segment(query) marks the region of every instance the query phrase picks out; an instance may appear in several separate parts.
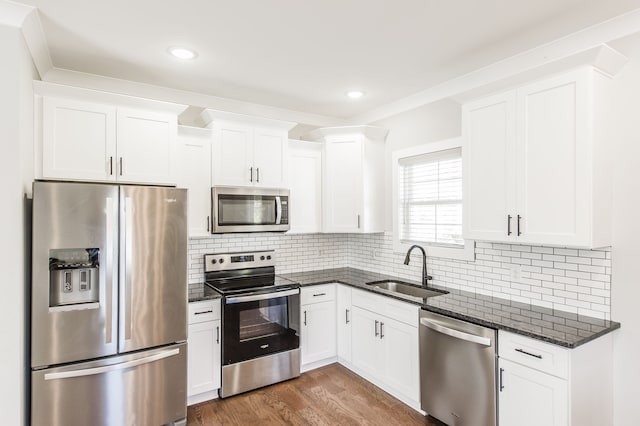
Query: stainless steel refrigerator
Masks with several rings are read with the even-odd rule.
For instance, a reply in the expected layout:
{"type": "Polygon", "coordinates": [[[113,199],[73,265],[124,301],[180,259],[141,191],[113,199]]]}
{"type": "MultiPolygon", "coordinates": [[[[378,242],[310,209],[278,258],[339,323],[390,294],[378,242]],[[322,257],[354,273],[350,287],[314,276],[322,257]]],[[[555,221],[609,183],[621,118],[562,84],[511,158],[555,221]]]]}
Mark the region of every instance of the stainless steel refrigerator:
{"type": "Polygon", "coordinates": [[[33,425],[159,425],[183,422],[186,417],[187,257],[186,190],[176,188],[52,182],[35,182],[33,190],[33,222],[31,318],[31,421],[33,425]]]}

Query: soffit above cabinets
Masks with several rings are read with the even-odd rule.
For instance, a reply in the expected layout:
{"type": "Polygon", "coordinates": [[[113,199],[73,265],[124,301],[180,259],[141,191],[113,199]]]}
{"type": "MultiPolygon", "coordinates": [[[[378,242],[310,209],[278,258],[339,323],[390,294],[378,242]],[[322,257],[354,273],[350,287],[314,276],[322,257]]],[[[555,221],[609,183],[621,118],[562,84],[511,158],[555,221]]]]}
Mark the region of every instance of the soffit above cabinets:
{"type": "Polygon", "coordinates": [[[269,2],[236,1],[232,2],[197,0],[189,3],[115,0],[101,3],[72,0],[22,0],[21,4],[36,7],[54,71],[69,70],[129,81],[344,119],[354,122],[369,122],[355,119],[368,112],[533,48],[544,45],[636,9],[638,5],[636,0],[565,0],[515,1],[502,0],[443,2],[424,0],[393,2],[357,0],[346,3],[335,0],[313,3],[284,0],[269,2]],[[169,55],[166,49],[176,45],[190,47],[198,52],[198,58],[188,61],[179,61],[169,55]],[[355,88],[367,94],[357,101],[346,98],[345,93],[355,88]]]}

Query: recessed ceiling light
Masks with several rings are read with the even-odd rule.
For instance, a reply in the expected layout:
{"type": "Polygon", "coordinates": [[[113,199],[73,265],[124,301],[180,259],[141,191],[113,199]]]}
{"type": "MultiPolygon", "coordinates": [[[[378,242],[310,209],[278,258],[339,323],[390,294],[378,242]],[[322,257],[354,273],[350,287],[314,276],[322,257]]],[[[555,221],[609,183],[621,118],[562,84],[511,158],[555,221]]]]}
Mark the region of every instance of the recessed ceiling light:
{"type": "Polygon", "coordinates": [[[195,51],[182,47],[172,47],[168,49],[168,50],[170,54],[177,58],[185,60],[193,59],[197,57],[197,53],[195,51]]]}
{"type": "Polygon", "coordinates": [[[364,92],[356,90],[354,90],[346,92],[346,96],[347,96],[352,99],[357,99],[361,98],[364,94],[364,92]]]}

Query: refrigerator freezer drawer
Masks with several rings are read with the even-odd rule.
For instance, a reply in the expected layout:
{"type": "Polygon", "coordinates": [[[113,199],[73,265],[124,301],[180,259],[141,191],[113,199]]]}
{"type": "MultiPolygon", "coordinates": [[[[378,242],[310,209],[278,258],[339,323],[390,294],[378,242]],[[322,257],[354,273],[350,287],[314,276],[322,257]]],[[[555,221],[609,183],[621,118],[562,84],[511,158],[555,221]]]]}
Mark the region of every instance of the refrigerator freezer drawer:
{"type": "Polygon", "coordinates": [[[157,349],[55,368],[32,371],[32,395],[31,420],[33,426],[44,425],[58,426],[67,425],[160,425],[181,420],[186,417],[186,369],[187,365],[186,342],[157,349]]]}

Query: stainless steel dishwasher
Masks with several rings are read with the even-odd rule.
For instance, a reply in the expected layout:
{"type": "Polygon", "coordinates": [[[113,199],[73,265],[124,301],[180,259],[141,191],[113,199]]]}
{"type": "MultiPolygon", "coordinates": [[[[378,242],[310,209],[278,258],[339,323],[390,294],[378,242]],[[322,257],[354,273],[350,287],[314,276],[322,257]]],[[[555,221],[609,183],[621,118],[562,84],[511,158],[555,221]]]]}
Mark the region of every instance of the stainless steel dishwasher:
{"type": "Polygon", "coordinates": [[[495,426],[497,417],[496,392],[496,341],[497,331],[422,310],[420,314],[420,369],[421,407],[426,413],[451,426],[495,426]]]}

